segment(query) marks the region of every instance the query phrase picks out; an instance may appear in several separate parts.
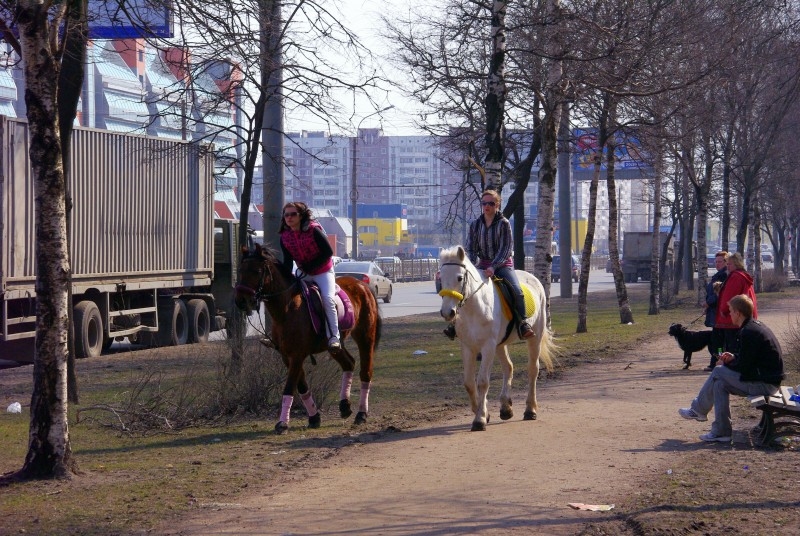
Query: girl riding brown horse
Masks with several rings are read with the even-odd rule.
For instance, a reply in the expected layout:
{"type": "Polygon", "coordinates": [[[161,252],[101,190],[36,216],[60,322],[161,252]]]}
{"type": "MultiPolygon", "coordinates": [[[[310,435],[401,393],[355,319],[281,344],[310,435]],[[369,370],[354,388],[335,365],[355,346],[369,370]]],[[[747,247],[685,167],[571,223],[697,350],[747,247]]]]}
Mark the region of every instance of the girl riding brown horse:
{"type": "Polygon", "coordinates": [[[354,424],[365,423],[368,413],[368,400],[372,377],[375,351],[380,338],[382,323],[377,302],[369,288],[365,284],[350,277],[337,277],[336,282],[346,295],[352,305],[354,321],[350,329],[340,325],[340,349],[329,349],[324,319],[319,331],[315,331],[314,324],[299,279],[286,269],[272,252],[257,244],[252,252],[244,247],[239,270],[239,281],[235,290],[235,305],[248,314],[258,309],[258,303],[263,301],[272,320],[271,337],[289,371],[283,393],[281,416],[275,427],[277,433],[288,431],[289,413],[296,390],[309,415],[309,428],[318,428],[322,420],[306,381],[303,363],[309,355],[328,351],[343,369],[339,407],[342,418],[348,418],[352,413],[349,400],[355,359],[344,346],[348,337],[352,337],[358,347],[360,366],[359,374],[361,382],[359,408],[354,424]]]}

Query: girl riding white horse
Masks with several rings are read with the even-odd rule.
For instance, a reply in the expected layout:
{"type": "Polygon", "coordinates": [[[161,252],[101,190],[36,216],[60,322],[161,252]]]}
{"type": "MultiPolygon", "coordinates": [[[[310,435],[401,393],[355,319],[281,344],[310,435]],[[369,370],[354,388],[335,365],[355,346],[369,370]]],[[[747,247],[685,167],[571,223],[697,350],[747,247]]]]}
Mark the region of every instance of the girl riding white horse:
{"type": "MultiPolygon", "coordinates": [[[[470,398],[471,406],[475,415],[472,426],[473,431],[485,430],[488,419],[487,396],[491,370],[495,355],[499,356],[503,374],[503,385],[500,395],[501,406],[500,417],[505,421],[513,416],[511,397],[511,385],[513,374],[513,365],[507,349],[509,342],[520,340],[517,330],[513,329],[514,316],[508,307],[504,307],[494,283],[473,265],[462,246],[456,246],[440,252],[440,274],[442,286],[442,298],[441,315],[447,322],[455,322],[461,349],[464,371],[464,386],[470,398]],[[479,353],[483,356],[479,362],[476,358],[479,353]],[[477,363],[481,365],[476,375],[477,363]]],[[[537,416],[536,384],[541,362],[548,370],[552,370],[552,360],[556,347],[546,323],[544,286],[532,275],[519,269],[516,273],[520,284],[529,294],[528,303],[532,300],[534,310],[525,315],[534,333],[532,337],[524,339],[528,353],[528,392],[523,420],[535,420],[537,416]]]]}

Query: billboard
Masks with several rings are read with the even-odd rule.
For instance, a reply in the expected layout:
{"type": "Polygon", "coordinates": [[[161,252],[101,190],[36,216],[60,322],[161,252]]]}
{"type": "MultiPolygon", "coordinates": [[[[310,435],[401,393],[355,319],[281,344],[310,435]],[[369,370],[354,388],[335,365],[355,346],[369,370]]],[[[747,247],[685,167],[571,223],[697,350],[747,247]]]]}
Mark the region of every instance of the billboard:
{"type": "Polygon", "coordinates": [[[172,5],[170,0],[89,0],[88,8],[89,28],[89,38],[94,39],[118,39],[148,37],[173,37],[172,12],[172,5]]]}
{"type": "MultiPolygon", "coordinates": [[[[614,151],[615,169],[631,169],[648,170],[652,168],[650,157],[643,149],[640,141],[633,131],[627,130],[620,130],[615,135],[614,143],[615,147],[614,151]]],[[[590,169],[594,168],[594,157],[598,150],[598,140],[597,129],[574,129],[573,134],[574,148],[573,169],[577,171],[590,169]]],[[[601,164],[602,170],[607,168],[607,159],[604,153],[601,164]]]]}

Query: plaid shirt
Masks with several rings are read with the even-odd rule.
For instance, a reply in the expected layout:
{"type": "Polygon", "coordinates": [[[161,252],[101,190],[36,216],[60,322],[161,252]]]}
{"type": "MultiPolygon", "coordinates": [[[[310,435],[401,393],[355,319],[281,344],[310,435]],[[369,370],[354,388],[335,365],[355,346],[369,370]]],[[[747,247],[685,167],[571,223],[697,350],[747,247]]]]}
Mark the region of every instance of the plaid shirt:
{"type": "Polygon", "coordinates": [[[485,224],[484,217],[480,216],[470,224],[465,249],[470,260],[480,269],[485,269],[491,266],[495,269],[502,266],[513,266],[512,258],[512,238],[510,222],[498,210],[489,228],[485,224]]]}

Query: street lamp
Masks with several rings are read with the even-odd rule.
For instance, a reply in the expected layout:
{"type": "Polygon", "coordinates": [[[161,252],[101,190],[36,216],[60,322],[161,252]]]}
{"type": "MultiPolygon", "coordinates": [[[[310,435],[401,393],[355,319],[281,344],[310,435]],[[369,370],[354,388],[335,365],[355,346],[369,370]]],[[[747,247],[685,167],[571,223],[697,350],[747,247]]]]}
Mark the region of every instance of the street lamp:
{"type": "Polygon", "coordinates": [[[350,194],[351,206],[351,219],[353,230],[353,236],[352,259],[358,259],[358,247],[359,245],[358,232],[357,202],[358,198],[357,177],[357,145],[360,129],[362,124],[366,119],[394,108],[394,105],[390,105],[365,116],[359,122],[356,129],[355,135],[352,140],[351,182],[351,190],[350,194]]]}

